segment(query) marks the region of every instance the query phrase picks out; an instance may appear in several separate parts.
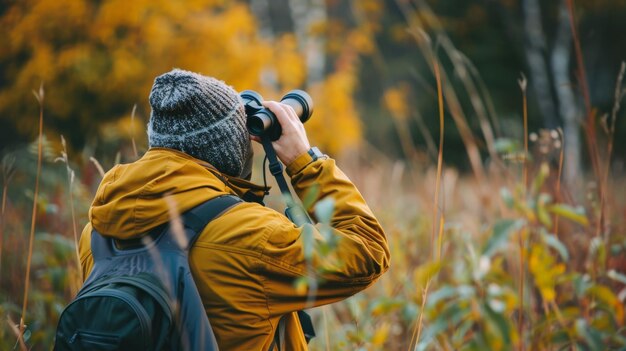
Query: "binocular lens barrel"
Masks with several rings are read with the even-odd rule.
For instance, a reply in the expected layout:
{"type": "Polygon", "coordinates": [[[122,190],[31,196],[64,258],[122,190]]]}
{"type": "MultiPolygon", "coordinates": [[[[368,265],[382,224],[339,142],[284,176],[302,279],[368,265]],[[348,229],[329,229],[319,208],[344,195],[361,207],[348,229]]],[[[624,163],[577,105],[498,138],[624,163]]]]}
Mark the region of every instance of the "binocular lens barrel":
{"type": "MultiPolygon", "coordinates": [[[[272,141],[277,140],[283,131],[274,113],[262,105],[263,98],[257,92],[250,90],[246,90],[240,93],[246,111],[247,119],[246,124],[250,134],[257,136],[268,135],[272,141]]],[[[313,113],[313,102],[309,94],[301,90],[292,90],[282,97],[281,102],[292,107],[302,123],[306,122],[313,113]]]]}
{"type": "Polygon", "coordinates": [[[265,130],[269,129],[272,125],[272,118],[264,111],[260,111],[262,112],[256,114],[252,116],[247,119],[247,127],[252,135],[261,135],[265,130]]]}
{"type": "Polygon", "coordinates": [[[312,99],[309,94],[304,91],[300,90],[292,90],[284,96],[280,101],[292,107],[303,124],[310,118],[313,110],[313,103],[312,99]]]}

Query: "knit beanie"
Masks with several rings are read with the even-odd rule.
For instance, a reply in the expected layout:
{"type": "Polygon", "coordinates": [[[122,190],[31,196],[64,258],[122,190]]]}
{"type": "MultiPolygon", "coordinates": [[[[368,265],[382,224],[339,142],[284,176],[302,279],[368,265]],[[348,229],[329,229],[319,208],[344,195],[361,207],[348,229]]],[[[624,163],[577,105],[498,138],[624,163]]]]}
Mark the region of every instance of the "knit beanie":
{"type": "Polygon", "coordinates": [[[156,78],[149,97],[152,110],[148,126],[149,147],[165,147],[179,150],[196,158],[209,162],[221,172],[233,176],[240,176],[251,148],[249,136],[246,126],[246,117],[243,105],[236,91],[222,81],[195,73],[178,69],[175,69],[156,78]]]}

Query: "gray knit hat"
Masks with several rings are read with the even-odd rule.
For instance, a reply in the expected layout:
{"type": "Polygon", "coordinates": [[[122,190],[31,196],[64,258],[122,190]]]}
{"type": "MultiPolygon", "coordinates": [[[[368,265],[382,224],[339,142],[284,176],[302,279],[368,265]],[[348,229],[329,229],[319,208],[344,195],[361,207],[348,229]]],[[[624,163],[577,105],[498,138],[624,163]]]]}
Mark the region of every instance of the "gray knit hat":
{"type": "Polygon", "coordinates": [[[251,148],[249,136],[246,126],[246,117],[243,105],[236,91],[222,81],[196,73],[175,69],[156,78],[149,97],[152,110],[148,126],[149,147],[165,147],[179,150],[192,156],[210,163],[223,173],[233,176],[240,176],[251,148]]]}

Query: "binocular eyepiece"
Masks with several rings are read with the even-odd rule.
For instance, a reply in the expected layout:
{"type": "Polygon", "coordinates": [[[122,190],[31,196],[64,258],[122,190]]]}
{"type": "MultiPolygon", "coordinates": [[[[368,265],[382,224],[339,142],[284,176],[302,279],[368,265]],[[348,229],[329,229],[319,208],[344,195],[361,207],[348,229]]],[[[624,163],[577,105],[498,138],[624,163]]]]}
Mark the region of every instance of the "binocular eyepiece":
{"type": "MultiPolygon", "coordinates": [[[[245,112],[247,116],[247,121],[246,123],[249,133],[256,136],[261,136],[266,135],[273,141],[279,139],[282,133],[282,129],[274,113],[262,105],[263,99],[259,93],[251,90],[245,90],[240,93],[245,108],[245,112]]],[[[313,101],[309,94],[301,90],[292,90],[282,97],[280,102],[291,106],[294,110],[302,123],[306,122],[311,116],[313,112],[313,101]]]]}

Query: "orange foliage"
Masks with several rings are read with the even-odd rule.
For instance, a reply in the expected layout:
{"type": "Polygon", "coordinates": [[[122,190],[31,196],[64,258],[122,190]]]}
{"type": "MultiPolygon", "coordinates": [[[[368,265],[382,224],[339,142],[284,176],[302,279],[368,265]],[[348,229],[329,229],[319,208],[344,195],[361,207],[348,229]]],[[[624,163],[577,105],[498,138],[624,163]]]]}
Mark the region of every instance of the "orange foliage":
{"type": "Polygon", "coordinates": [[[305,82],[306,76],[306,61],[304,56],[299,52],[297,39],[294,34],[290,33],[282,36],[278,39],[274,46],[273,53],[273,65],[276,71],[279,84],[283,90],[288,90],[302,87],[305,82]]]}
{"type": "Polygon", "coordinates": [[[404,83],[396,87],[393,87],[386,90],[383,97],[384,103],[386,107],[391,113],[393,117],[398,119],[403,120],[407,118],[409,114],[409,107],[406,102],[410,101],[409,94],[409,90],[410,88],[408,84],[404,83]]]}
{"type": "MultiPolygon", "coordinates": [[[[133,104],[138,104],[138,116],[149,114],[148,96],[154,77],[175,67],[190,70],[217,77],[234,86],[237,90],[254,89],[264,92],[280,90],[277,95],[294,88],[306,88],[307,67],[301,44],[293,34],[285,34],[272,43],[259,37],[257,23],[248,6],[242,3],[216,0],[197,0],[181,3],[162,0],[110,0],[98,2],[83,0],[31,0],[13,3],[0,18],[0,26],[6,29],[7,41],[0,41],[0,63],[8,62],[0,67],[0,75],[7,83],[0,85],[0,120],[5,121],[22,136],[34,135],[33,122],[37,115],[30,91],[44,81],[46,89],[46,131],[65,135],[79,145],[97,134],[106,121],[129,116],[133,104]],[[267,71],[276,77],[276,82],[260,82],[267,71]]],[[[307,128],[320,145],[327,145],[332,152],[355,143],[360,137],[357,115],[353,107],[352,96],[356,71],[343,69],[315,87],[316,111],[313,121],[307,128]]],[[[362,52],[369,52],[371,45],[367,36],[355,33],[350,36],[362,52]]],[[[100,136],[109,135],[101,130],[100,136]]]]}
{"type": "Polygon", "coordinates": [[[356,83],[356,77],[348,70],[340,70],[328,76],[326,80],[312,87],[311,91],[315,104],[314,116],[307,123],[307,130],[312,130],[311,139],[326,151],[331,154],[337,153],[343,149],[358,145],[361,135],[361,127],[355,105],[352,96],[356,83]]]}

